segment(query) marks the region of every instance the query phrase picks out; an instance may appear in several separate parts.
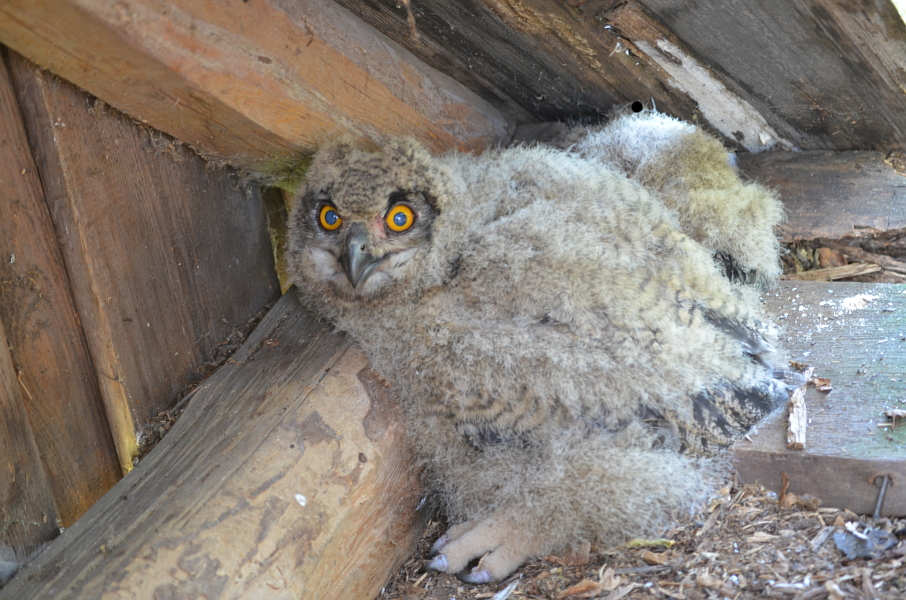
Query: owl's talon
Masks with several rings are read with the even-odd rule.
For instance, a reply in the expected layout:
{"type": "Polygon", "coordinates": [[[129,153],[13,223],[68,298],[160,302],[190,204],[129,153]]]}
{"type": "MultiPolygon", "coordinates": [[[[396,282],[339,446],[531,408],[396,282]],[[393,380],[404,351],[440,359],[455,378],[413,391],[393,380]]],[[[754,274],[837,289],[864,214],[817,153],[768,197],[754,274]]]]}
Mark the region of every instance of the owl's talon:
{"type": "Polygon", "coordinates": [[[482,584],[490,582],[493,578],[491,573],[487,570],[477,570],[464,575],[456,575],[457,579],[465,583],[472,584],[482,584]]]}
{"type": "Polygon", "coordinates": [[[448,559],[444,554],[439,554],[425,566],[426,568],[442,572],[446,572],[449,565],[448,559]]]}
{"type": "Polygon", "coordinates": [[[429,557],[433,557],[438,555],[443,547],[450,541],[450,537],[446,534],[443,534],[436,540],[428,554],[429,557]]]}

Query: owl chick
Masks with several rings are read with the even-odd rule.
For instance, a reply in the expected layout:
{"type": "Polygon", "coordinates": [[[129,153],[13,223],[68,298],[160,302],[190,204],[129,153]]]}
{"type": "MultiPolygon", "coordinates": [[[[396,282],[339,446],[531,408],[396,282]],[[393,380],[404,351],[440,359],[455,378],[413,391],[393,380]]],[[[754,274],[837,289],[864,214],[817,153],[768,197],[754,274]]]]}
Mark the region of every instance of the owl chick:
{"type": "Polygon", "coordinates": [[[577,127],[568,130],[554,143],[557,147],[569,149],[584,157],[601,161],[623,172],[658,196],[665,205],[677,213],[681,230],[695,240],[712,250],[727,274],[737,281],[767,288],[780,275],[779,244],[772,231],[783,219],[782,205],[774,192],[754,182],[743,182],[735,166],[735,155],[729,154],[720,142],[697,127],[652,110],[635,113],[617,110],[609,122],[593,128],[577,127]]]}
{"type": "Polygon", "coordinates": [[[477,156],[454,153],[434,157],[412,140],[397,140],[378,152],[364,152],[343,141],[324,148],[315,156],[290,218],[288,262],[302,301],[333,321],[365,349],[375,368],[399,390],[408,420],[408,434],[426,473],[426,485],[440,498],[454,526],[437,541],[429,568],[457,574],[473,559],[490,552],[463,580],[477,584],[505,577],[529,557],[556,551],[579,541],[610,545],[663,528],[678,514],[690,512],[707,498],[717,471],[713,457],[787,397],[787,389],[767,360],[772,345],[758,305],[722,275],[709,250],[687,236],[657,195],[602,162],[552,148],[518,147],[477,156]]]}

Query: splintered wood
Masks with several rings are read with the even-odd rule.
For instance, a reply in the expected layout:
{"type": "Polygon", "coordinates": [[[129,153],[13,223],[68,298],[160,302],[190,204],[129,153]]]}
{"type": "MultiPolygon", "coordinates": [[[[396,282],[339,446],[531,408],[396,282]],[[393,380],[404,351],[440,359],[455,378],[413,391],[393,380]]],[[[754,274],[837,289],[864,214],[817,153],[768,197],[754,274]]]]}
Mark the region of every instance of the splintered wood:
{"type": "Polygon", "coordinates": [[[865,263],[854,263],[845,266],[831,267],[811,270],[798,273],[782,275],[782,278],[788,280],[831,281],[869,274],[881,271],[882,267],[877,264],[865,263]]]}
{"type": "Polygon", "coordinates": [[[804,373],[805,383],[794,391],[791,395],[787,406],[789,418],[787,436],[787,448],[793,450],[804,450],[806,441],[807,413],[805,395],[815,369],[814,367],[809,367],[804,373]]]}

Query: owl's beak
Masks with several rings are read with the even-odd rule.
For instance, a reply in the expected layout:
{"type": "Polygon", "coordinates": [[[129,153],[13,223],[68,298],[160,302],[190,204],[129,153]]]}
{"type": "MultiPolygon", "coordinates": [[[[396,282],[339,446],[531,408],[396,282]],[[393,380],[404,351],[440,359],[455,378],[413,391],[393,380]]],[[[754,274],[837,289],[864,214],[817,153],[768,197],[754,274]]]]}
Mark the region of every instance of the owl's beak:
{"type": "Polygon", "coordinates": [[[359,224],[352,224],[347,234],[345,250],[340,257],[339,261],[353,288],[357,288],[359,284],[365,281],[376,269],[386,256],[376,257],[365,250],[368,240],[368,234],[364,226],[359,224]]]}

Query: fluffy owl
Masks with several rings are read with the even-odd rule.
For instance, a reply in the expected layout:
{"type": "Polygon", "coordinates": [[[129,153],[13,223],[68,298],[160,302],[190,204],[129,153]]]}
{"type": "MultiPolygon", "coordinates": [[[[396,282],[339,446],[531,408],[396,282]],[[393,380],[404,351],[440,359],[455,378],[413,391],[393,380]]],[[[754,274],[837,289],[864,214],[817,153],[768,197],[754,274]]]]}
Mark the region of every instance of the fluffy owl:
{"type": "Polygon", "coordinates": [[[714,252],[725,272],[734,280],[764,288],[772,284],[780,274],[779,243],[772,231],[783,219],[782,205],[774,192],[756,183],[743,181],[737,173],[735,155],[729,153],[719,141],[692,125],[652,110],[635,113],[618,109],[606,124],[594,127],[574,127],[564,132],[554,145],[606,164],[621,171],[659,197],[663,204],[676,213],[682,231],[714,252]]]}
{"type": "MultiPolygon", "coordinates": [[[[452,153],[434,157],[414,141],[403,139],[372,153],[340,141],[324,148],[315,156],[290,216],[288,262],[301,299],[362,345],[375,367],[402,395],[410,438],[426,474],[426,485],[441,501],[454,526],[435,542],[430,568],[455,574],[489,551],[477,567],[460,578],[475,584],[504,578],[529,557],[557,551],[581,540],[606,546],[658,531],[680,513],[688,513],[707,498],[719,469],[713,457],[787,397],[786,383],[770,364],[771,338],[757,303],[724,275],[709,249],[682,232],[682,225],[656,188],[653,192],[597,158],[549,147],[520,147],[489,151],[480,156],[452,153]]],[[[760,236],[765,232],[738,228],[736,235],[760,236]]]]}

